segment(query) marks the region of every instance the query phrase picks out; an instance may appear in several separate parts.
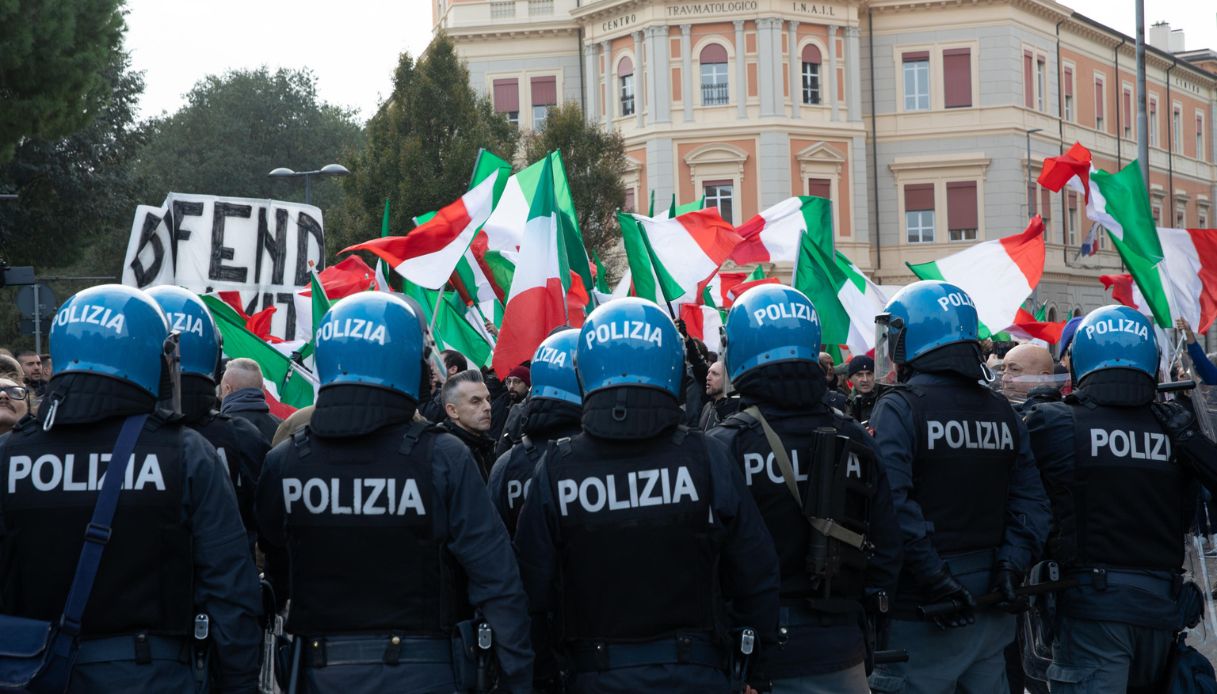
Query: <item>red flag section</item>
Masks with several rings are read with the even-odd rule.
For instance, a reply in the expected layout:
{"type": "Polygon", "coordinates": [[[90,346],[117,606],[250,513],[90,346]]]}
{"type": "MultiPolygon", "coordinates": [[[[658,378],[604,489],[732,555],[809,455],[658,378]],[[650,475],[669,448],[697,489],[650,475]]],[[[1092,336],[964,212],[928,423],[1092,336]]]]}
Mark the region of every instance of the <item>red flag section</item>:
{"type": "Polygon", "coordinates": [[[1112,299],[1123,305],[1139,310],[1142,308],[1136,304],[1134,297],[1134,281],[1131,274],[1122,274],[1118,275],[1100,275],[1099,279],[1103,284],[1105,288],[1111,291],[1112,299]]]}
{"type": "MultiPolygon", "coordinates": [[[[358,256],[351,256],[336,264],[322,270],[318,275],[327,298],[332,302],[360,292],[371,290],[376,288],[375,272],[358,256]]],[[[299,292],[301,296],[311,297],[311,286],[299,292]]]]}
{"type": "Polygon", "coordinates": [[[246,329],[261,339],[271,344],[284,342],[283,340],[270,334],[271,324],[276,308],[272,306],[264,309],[252,315],[247,314],[241,300],[239,291],[222,291],[217,293],[220,299],[233,308],[244,321],[246,329]]]}
{"type": "Polygon", "coordinates": [[[1080,177],[1088,202],[1089,198],[1089,175],[1091,164],[1091,153],[1079,143],[1075,143],[1066,153],[1056,157],[1045,158],[1038,183],[1042,186],[1054,192],[1058,192],[1075,176],[1080,177]]]}
{"type": "Polygon", "coordinates": [[[777,277],[768,277],[760,279],[746,282],[742,282],[736,285],[730,290],[726,292],[728,298],[733,302],[743,295],[747,290],[757,286],[768,284],[782,284],[777,277]]]}
{"type": "Polygon", "coordinates": [[[1040,339],[1049,344],[1055,344],[1060,341],[1065,322],[1042,322],[1036,321],[1033,315],[1024,309],[1020,308],[1016,315],[1014,326],[1016,326],[1032,338],[1040,339]]]}

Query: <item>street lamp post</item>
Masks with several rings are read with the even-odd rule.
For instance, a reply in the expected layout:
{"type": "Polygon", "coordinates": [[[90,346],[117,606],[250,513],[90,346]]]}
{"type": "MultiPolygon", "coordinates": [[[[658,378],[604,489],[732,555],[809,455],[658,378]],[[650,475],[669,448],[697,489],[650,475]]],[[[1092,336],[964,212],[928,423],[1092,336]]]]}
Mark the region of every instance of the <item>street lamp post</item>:
{"type": "Polygon", "coordinates": [[[312,178],[316,176],[345,176],[350,174],[349,170],[339,164],[328,164],[320,169],[312,171],[297,172],[285,167],[278,167],[268,173],[268,177],[281,178],[304,178],[305,184],[305,204],[311,205],[312,178]]]}
{"type": "Polygon", "coordinates": [[[1042,131],[1041,127],[1026,130],[1026,145],[1027,197],[1027,216],[1030,217],[1030,211],[1032,208],[1034,200],[1033,198],[1035,191],[1033,187],[1032,174],[1031,148],[1030,141],[1031,135],[1042,131]]]}

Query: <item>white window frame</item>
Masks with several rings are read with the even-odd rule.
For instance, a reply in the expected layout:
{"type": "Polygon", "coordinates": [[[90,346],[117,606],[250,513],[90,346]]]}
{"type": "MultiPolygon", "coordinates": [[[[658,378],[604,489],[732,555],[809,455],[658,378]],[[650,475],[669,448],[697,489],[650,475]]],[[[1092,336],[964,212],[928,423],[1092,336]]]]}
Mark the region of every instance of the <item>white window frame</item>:
{"type": "Polygon", "coordinates": [[[1172,152],[1177,155],[1183,155],[1183,150],[1182,127],[1183,109],[1182,102],[1176,101],[1172,104],[1171,116],[1172,142],[1172,152]]]}
{"type": "Polygon", "coordinates": [[[1150,96],[1147,100],[1147,114],[1149,137],[1149,146],[1155,147],[1159,147],[1158,106],[1158,100],[1156,96],[1150,96]]]}
{"type": "Polygon", "coordinates": [[[1095,130],[1102,132],[1106,132],[1107,115],[1106,107],[1107,105],[1106,94],[1108,83],[1108,77],[1105,73],[1099,72],[1095,72],[1093,76],[1092,86],[1101,86],[1101,95],[1102,103],[1104,107],[1103,116],[1098,116],[1098,104],[1095,105],[1095,120],[1093,126],[1095,130]]]}
{"type": "Polygon", "coordinates": [[[904,111],[908,112],[919,111],[927,111],[931,109],[930,60],[927,56],[927,59],[923,60],[905,62],[901,59],[902,71],[903,97],[904,111]],[[918,85],[917,72],[924,72],[924,80],[918,85]],[[912,71],[913,83],[910,91],[910,67],[912,71]]]}
{"type": "Polygon", "coordinates": [[[936,219],[936,210],[905,210],[905,242],[910,245],[929,244],[935,243],[936,219]],[[914,229],[917,229],[917,240],[912,239],[914,229]],[[915,220],[917,224],[913,225],[915,220]]]}
{"type": "Polygon", "coordinates": [[[800,80],[801,105],[821,105],[823,101],[822,81],[820,73],[821,64],[803,61],[801,65],[800,80]],[[809,74],[809,67],[815,67],[814,71],[809,74]],[[814,97],[814,100],[807,100],[814,97]]]}
{"type": "MultiPolygon", "coordinates": [[[[734,179],[708,179],[711,181],[729,180],[730,195],[726,199],[730,204],[731,215],[723,217],[725,221],[734,223],[733,220],[737,215],[737,195],[738,185],[734,179]]],[[[700,183],[700,189],[704,197],[704,208],[714,207],[719,210],[721,216],[722,210],[719,201],[723,199],[722,197],[717,195],[712,198],[710,194],[706,192],[708,184],[707,180],[700,183]]],[[[720,183],[719,188],[722,187],[720,183]]]]}
{"type": "Polygon", "coordinates": [[[1047,104],[1047,80],[1046,76],[1047,70],[1047,59],[1045,55],[1037,53],[1034,55],[1035,85],[1036,90],[1035,97],[1036,110],[1040,112],[1046,112],[1047,104]]]}
{"type": "Polygon", "coordinates": [[[1075,122],[1076,111],[1075,106],[1077,95],[1077,66],[1070,62],[1062,62],[1060,72],[1060,77],[1063,82],[1065,79],[1065,70],[1068,69],[1070,74],[1070,85],[1073,96],[1066,95],[1066,91],[1064,85],[1062,85],[1063,110],[1064,118],[1067,122],[1075,122]]]}
{"type": "Polygon", "coordinates": [[[701,92],[700,105],[704,107],[714,107],[729,106],[731,102],[730,83],[730,62],[725,63],[711,63],[699,64],[699,88],[701,92]],[[707,103],[705,96],[705,90],[707,86],[716,87],[722,86],[725,96],[722,102],[707,103]],[[714,82],[706,83],[707,68],[711,68],[710,76],[714,78],[714,82]]]}
{"type": "Polygon", "coordinates": [[[618,112],[623,116],[632,116],[636,113],[637,105],[636,74],[632,73],[628,75],[618,75],[618,103],[619,107],[618,112]],[[628,86],[629,112],[626,111],[627,88],[628,86]]]}
{"type": "Polygon", "coordinates": [[[1205,143],[1205,128],[1206,122],[1202,111],[1196,110],[1194,114],[1199,121],[1199,128],[1195,134],[1196,154],[1195,159],[1202,161],[1208,161],[1204,151],[1205,143]]]}

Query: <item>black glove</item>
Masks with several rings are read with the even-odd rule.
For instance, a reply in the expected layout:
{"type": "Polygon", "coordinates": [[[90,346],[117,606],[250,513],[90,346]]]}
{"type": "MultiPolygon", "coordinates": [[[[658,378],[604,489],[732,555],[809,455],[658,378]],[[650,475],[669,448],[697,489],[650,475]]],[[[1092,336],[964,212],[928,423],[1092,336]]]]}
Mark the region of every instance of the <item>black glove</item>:
{"type": "Polygon", "coordinates": [[[1176,400],[1166,402],[1154,402],[1150,404],[1151,411],[1157,420],[1167,431],[1173,442],[1184,442],[1191,438],[1198,426],[1195,416],[1189,409],[1176,400]]]}
{"type": "Polygon", "coordinates": [[[974,612],[975,602],[969,591],[953,577],[948,569],[944,568],[941,572],[923,583],[930,604],[951,603],[953,608],[949,611],[934,614],[930,619],[941,629],[955,628],[975,624],[974,612]]]}
{"type": "Polygon", "coordinates": [[[997,593],[1001,596],[1001,600],[994,604],[996,608],[1012,614],[1019,614],[1027,608],[1027,599],[1016,594],[1015,589],[1021,585],[1023,577],[1021,572],[1008,562],[1000,561],[996,567],[992,588],[992,592],[997,593]]]}

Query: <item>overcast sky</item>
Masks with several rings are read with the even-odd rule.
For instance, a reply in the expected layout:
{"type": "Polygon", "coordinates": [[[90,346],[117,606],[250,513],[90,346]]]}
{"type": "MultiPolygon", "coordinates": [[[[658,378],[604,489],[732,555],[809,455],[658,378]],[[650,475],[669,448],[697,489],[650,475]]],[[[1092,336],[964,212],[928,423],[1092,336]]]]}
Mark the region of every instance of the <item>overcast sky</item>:
{"type": "MultiPolygon", "coordinates": [[[[140,104],[142,118],[176,110],[184,104],[184,94],[202,77],[240,68],[272,67],[311,68],[317,75],[319,96],[328,103],[355,108],[363,119],[370,117],[391,89],[391,77],[400,52],[407,51],[416,56],[424,49],[431,37],[431,3],[427,0],[240,0],[127,0],[128,16],[127,48],[131,51],[134,69],[145,71],[146,89],[140,104]]],[[[1163,20],[1186,30],[1186,48],[1217,48],[1217,6],[1210,0],[1149,0],[1146,19],[1147,25],[1163,20]]],[[[1130,35],[1135,31],[1134,0],[1070,0],[1064,4],[1098,21],[1130,35]]]]}

